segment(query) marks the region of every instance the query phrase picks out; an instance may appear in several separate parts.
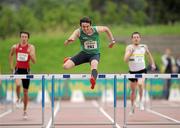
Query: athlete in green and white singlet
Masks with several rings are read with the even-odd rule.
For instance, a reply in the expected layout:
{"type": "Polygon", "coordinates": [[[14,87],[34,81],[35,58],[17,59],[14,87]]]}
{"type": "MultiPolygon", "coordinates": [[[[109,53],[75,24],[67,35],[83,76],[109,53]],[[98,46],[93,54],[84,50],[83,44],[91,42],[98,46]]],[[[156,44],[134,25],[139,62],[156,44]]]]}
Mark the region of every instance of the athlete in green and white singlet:
{"type": "Polygon", "coordinates": [[[97,69],[100,58],[100,48],[99,33],[105,32],[107,35],[110,41],[109,48],[112,48],[115,43],[114,37],[113,37],[112,33],[108,27],[104,26],[91,26],[91,21],[89,17],[85,17],[81,19],[80,20],[80,28],[76,29],[73,33],[64,43],[65,46],[73,42],[78,38],[79,38],[81,45],[81,51],[76,55],[70,58],[65,58],[64,61],[63,68],[65,69],[69,69],[75,66],[85,63],[90,63],[91,67],[91,76],[90,81],[91,85],[91,89],[94,89],[94,87],[96,83],[96,79],[98,74],[97,69]]]}
{"type": "Polygon", "coordinates": [[[81,50],[89,54],[98,54],[99,52],[99,42],[100,44],[99,37],[99,33],[97,31],[95,26],[92,27],[93,33],[92,35],[87,35],[86,32],[85,34],[81,28],[80,29],[80,35],[79,39],[81,44],[81,50]]]}

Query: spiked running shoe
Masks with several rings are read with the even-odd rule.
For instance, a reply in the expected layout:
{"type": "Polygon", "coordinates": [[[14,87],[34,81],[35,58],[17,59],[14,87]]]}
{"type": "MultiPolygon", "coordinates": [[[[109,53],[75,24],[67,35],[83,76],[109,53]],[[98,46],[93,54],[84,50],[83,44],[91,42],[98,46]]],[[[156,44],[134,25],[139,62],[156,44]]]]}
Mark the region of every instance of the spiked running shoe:
{"type": "Polygon", "coordinates": [[[90,81],[91,85],[91,89],[94,89],[96,82],[96,81],[93,76],[91,76],[90,81]]]}
{"type": "Polygon", "coordinates": [[[65,57],[64,59],[64,63],[65,63],[71,58],[69,57],[65,57]]]}

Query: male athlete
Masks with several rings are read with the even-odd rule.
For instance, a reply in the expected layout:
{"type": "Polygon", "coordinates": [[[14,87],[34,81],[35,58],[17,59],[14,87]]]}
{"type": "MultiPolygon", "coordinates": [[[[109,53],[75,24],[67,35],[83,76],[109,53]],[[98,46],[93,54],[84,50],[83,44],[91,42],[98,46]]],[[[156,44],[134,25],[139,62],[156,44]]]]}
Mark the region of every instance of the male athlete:
{"type": "MultiPolygon", "coordinates": [[[[23,32],[25,31],[21,32],[20,33],[20,42],[12,46],[10,51],[9,58],[10,67],[12,71],[16,71],[13,73],[18,74],[29,74],[30,72],[30,59],[34,64],[36,61],[35,48],[33,44],[28,43],[28,39],[30,38],[30,34],[27,32],[23,32]],[[15,68],[13,62],[14,60],[14,55],[16,55],[16,63],[15,68]]],[[[22,99],[20,97],[20,87],[22,82],[23,87],[24,99],[23,97],[24,109],[23,107],[24,113],[23,112],[24,119],[27,119],[27,114],[28,96],[28,90],[30,82],[30,79],[21,79],[23,80],[16,79],[16,90],[17,98],[17,102],[16,104],[18,108],[22,99]]]]}
{"type": "MultiPolygon", "coordinates": [[[[128,63],[129,67],[129,73],[132,74],[137,74],[146,73],[145,56],[147,53],[151,66],[152,70],[154,70],[156,68],[155,65],[153,58],[147,46],[148,45],[140,44],[141,38],[141,36],[139,32],[133,32],[131,37],[132,43],[126,47],[126,49],[124,57],[124,61],[128,63]]],[[[131,78],[133,79],[128,79],[130,80],[131,96],[130,95],[131,103],[131,109],[130,114],[133,114],[134,112],[135,107],[134,103],[136,95],[136,90],[137,84],[139,87],[139,91],[140,101],[139,106],[140,110],[144,110],[144,106],[142,101],[143,93],[144,83],[144,79],[137,79],[131,78]]]]}
{"type": "Polygon", "coordinates": [[[92,23],[90,18],[89,17],[85,17],[81,19],[80,20],[80,28],[76,29],[72,34],[64,43],[65,46],[73,42],[78,38],[79,38],[81,47],[81,51],[76,55],[70,58],[65,58],[63,68],[65,69],[69,69],[74,67],[75,66],[85,63],[90,63],[91,69],[91,76],[90,81],[91,85],[91,89],[94,89],[95,86],[98,73],[97,70],[100,59],[100,50],[99,52],[100,45],[99,34],[103,32],[105,32],[107,35],[110,42],[109,44],[109,48],[112,48],[115,43],[115,40],[109,28],[105,26],[92,26],[92,23]]]}

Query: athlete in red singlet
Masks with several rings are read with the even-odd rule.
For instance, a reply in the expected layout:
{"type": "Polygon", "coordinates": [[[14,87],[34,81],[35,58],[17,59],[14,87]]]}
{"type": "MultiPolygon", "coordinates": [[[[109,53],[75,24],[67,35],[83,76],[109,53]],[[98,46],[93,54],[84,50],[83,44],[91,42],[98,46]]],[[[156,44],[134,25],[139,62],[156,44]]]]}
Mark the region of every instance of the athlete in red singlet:
{"type": "MultiPolygon", "coordinates": [[[[34,45],[28,43],[28,38],[29,40],[30,34],[27,32],[20,32],[20,43],[14,44],[11,48],[9,56],[10,67],[13,72],[15,68],[15,74],[29,74],[30,72],[30,59],[34,64],[36,61],[35,49],[34,45]],[[15,54],[16,56],[16,64],[14,68],[13,57],[15,54]]],[[[30,82],[30,79],[22,79],[23,90],[24,96],[23,100],[24,106],[24,111],[23,116],[24,114],[24,119],[27,119],[27,113],[28,95],[28,90],[30,82]]],[[[16,106],[19,107],[20,107],[21,101],[22,101],[20,97],[20,90],[21,80],[17,79],[16,80],[16,85],[17,101],[16,106]]]]}

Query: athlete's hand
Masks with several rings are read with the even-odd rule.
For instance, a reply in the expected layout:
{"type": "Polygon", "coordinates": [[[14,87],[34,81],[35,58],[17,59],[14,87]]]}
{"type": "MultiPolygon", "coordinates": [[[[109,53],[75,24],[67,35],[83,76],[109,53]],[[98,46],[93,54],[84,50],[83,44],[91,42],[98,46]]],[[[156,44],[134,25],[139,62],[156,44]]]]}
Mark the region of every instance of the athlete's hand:
{"type": "Polygon", "coordinates": [[[132,55],[134,51],[134,48],[132,47],[128,49],[130,50],[129,51],[130,55],[132,55]]]}
{"type": "Polygon", "coordinates": [[[156,65],[154,64],[151,65],[151,70],[154,71],[155,71],[156,67],[156,65]]]}
{"type": "Polygon", "coordinates": [[[109,45],[109,46],[107,47],[112,48],[115,43],[115,40],[113,40],[109,45]]]}
{"type": "Polygon", "coordinates": [[[14,66],[10,66],[10,70],[13,75],[14,72],[14,66]]]}
{"type": "Polygon", "coordinates": [[[74,41],[73,39],[69,39],[65,41],[64,44],[66,46],[70,43],[74,41]]]}

